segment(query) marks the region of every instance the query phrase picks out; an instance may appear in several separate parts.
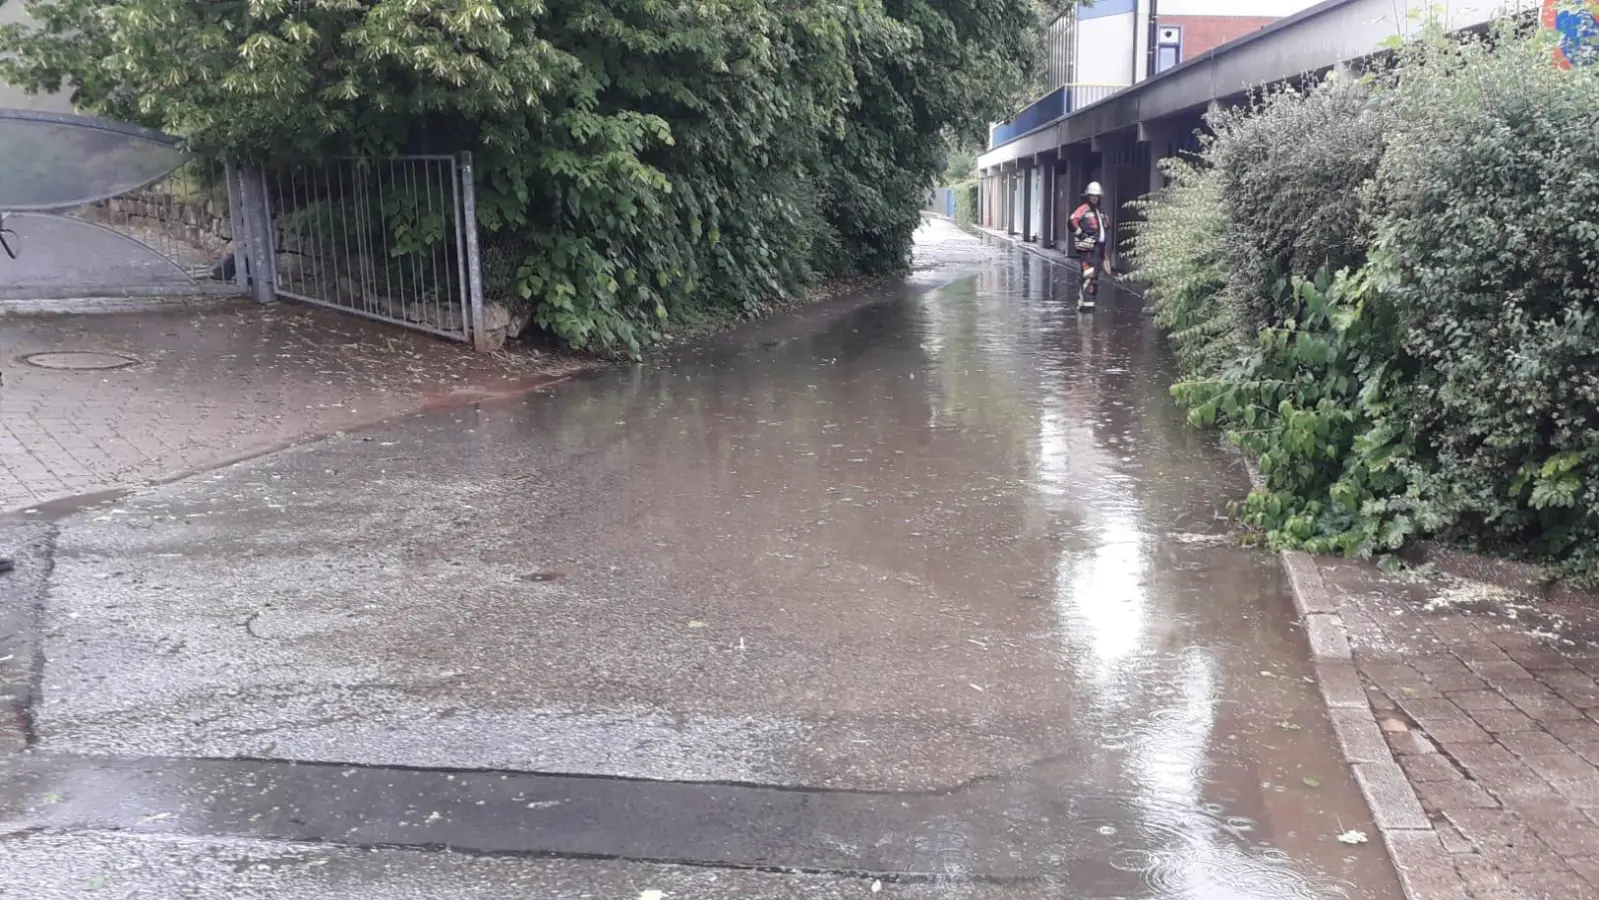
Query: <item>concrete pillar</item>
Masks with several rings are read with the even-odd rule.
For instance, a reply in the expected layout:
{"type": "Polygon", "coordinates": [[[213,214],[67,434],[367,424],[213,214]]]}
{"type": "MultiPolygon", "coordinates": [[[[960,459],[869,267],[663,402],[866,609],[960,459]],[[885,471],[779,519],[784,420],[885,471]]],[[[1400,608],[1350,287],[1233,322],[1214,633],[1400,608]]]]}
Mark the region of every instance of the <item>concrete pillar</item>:
{"type": "Polygon", "coordinates": [[[1037,164],[1035,168],[1035,191],[1033,237],[1038,244],[1043,245],[1046,223],[1049,215],[1046,164],[1037,164]]]}
{"type": "Polygon", "coordinates": [[[1032,168],[1021,168],[1019,172],[1021,179],[1020,204],[1021,222],[1020,233],[1024,241],[1032,239],[1032,202],[1034,181],[1032,168]]]}
{"type": "Polygon", "coordinates": [[[1011,171],[1007,169],[999,169],[999,221],[996,225],[1001,232],[1009,232],[1011,228],[1011,171]]]}
{"type": "Polygon", "coordinates": [[[1070,250],[1070,217],[1080,202],[1082,192],[1090,179],[1088,150],[1086,145],[1078,144],[1059,148],[1063,170],[1059,176],[1059,217],[1061,238],[1058,245],[1070,250]]]}
{"type": "Polygon", "coordinates": [[[1011,197],[1011,172],[1002,168],[1001,177],[999,204],[999,218],[997,226],[1002,232],[1009,233],[1012,208],[1011,197]]]}
{"type": "Polygon", "coordinates": [[[1150,192],[1158,191],[1166,185],[1159,168],[1161,160],[1173,155],[1178,130],[1176,124],[1168,120],[1152,122],[1139,124],[1138,139],[1148,145],[1148,163],[1149,167],[1148,186],[1150,192]]]}
{"type": "Polygon", "coordinates": [[[1002,213],[1000,199],[1003,195],[1004,189],[1004,177],[1002,169],[996,169],[993,178],[994,189],[990,201],[990,218],[989,227],[998,230],[1003,228],[1002,213]]]}
{"type": "Polygon", "coordinates": [[[1011,189],[1009,198],[1010,210],[1010,220],[1008,233],[1013,235],[1018,234],[1022,225],[1021,200],[1023,188],[1021,178],[1023,174],[1019,166],[1011,171],[1011,189]]]}
{"type": "Polygon", "coordinates": [[[1114,265],[1118,258],[1117,244],[1122,230],[1121,226],[1126,213],[1122,205],[1132,199],[1128,194],[1128,167],[1125,160],[1137,136],[1116,134],[1096,138],[1094,143],[1101,160],[1099,179],[1104,192],[1102,207],[1108,217],[1112,229],[1107,242],[1107,259],[1114,265]]]}
{"type": "Polygon", "coordinates": [[[986,190],[984,198],[984,215],[983,226],[987,228],[997,228],[997,206],[996,199],[998,195],[999,176],[996,171],[991,171],[986,180],[986,190]]]}
{"type": "Polygon", "coordinates": [[[1056,180],[1056,163],[1052,153],[1042,164],[1041,200],[1040,207],[1042,212],[1039,235],[1039,244],[1043,247],[1054,247],[1057,223],[1056,180]]]}
{"type": "Polygon", "coordinates": [[[1002,204],[1002,230],[1008,234],[1014,230],[1014,170],[1010,169],[1005,171],[1002,204]]]}

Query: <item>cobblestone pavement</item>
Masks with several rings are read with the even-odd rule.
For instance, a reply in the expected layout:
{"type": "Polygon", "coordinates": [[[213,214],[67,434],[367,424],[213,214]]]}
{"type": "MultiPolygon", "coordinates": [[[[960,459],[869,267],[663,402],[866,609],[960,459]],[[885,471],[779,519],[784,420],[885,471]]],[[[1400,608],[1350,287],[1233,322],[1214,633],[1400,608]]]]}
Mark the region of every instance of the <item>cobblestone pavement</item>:
{"type": "Polygon", "coordinates": [[[573,369],[573,363],[505,354],[477,357],[463,346],[314,309],[285,305],[262,307],[236,300],[215,303],[134,307],[99,306],[81,314],[0,314],[0,512],[205,468],[307,439],[450,403],[526,388],[573,369]],[[40,368],[25,361],[33,353],[87,351],[128,356],[136,361],[123,369],[81,371],[40,368]]]}
{"type": "MultiPolygon", "coordinates": [[[[1369,564],[1323,559],[1313,564],[1322,584],[1309,586],[1311,626],[1319,592],[1342,626],[1360,681],[1349,679],[1347,666],[1321,665],[1321,676],[1342,744],[1362,781],[1411,897],[1487,900],[1599,897],[1599,662],[1599,609],[1579,599],[1540,600],[1527,593],[1437,572],[1384,573],[1369,564]]],[[[1290,572],[1309,558],[1290,553],[1290,572]]],[[[1303,595],[1306,578],[1295,574],[1303,595]]]]}

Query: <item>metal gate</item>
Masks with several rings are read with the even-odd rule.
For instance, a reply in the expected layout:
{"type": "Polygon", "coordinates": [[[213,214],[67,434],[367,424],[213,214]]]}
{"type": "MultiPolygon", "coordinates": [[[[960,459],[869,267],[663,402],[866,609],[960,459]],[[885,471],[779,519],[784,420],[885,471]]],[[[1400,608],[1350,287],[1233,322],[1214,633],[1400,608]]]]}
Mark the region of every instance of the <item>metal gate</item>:
{"type": "Polygon", "coordinates": [[[286,161],[260,167],[239,167],[185,151],[171,135],[99,118],[0,108],[0,212],[15,259],[0,259],[0,301],[251,293],[261,302],[287,297],[487,347],[471,156],[432,155],[322,162],[286,161]]]}
{"type": "Polygon", "coordinates": [[[457,340],[482,340],[483,297],[470,155],[463,154],[341,159],[324,163],[292,163],[269,166],[263,175],[266,202],[272,222],[271,283],[277,294],[457,340]]]}
{"type": "Polygon", "coordinates": [[[16,258],[0,260],[0,299],[60,299],[241,293],[235,265],[223,265],[235,231],[225,166],[184,151],[171,136],[143,128],[82,116],[0,109],[0,208],[16,258]]]}

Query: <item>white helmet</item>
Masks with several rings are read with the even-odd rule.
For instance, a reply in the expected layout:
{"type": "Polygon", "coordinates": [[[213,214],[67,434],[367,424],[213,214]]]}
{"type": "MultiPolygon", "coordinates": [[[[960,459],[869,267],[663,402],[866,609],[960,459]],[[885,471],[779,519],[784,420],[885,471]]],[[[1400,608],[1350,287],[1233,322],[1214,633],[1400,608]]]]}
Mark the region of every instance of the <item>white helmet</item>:
{"type": "Polygon", "coordinates": [[[1083,192],[1085,196],[1090,196],[1103,197],[1103,191],[1099,182],[1090,182],[1083,192]]]}

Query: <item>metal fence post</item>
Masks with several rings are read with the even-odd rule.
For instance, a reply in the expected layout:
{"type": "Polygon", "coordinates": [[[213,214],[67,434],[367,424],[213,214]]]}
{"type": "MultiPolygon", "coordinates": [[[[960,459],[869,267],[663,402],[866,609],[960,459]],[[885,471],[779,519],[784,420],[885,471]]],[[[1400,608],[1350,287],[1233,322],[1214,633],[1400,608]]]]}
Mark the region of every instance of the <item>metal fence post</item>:
{"type": "Polygon", "coordinates": [[[259,303],[270,303],[276,301],[276,261],[275,236],[264,174],[260,167],[249,166],[236,168],[239,184],[240,218],[245,246],[243,255],[248,267],[239,271],[241,278],[248,272],[251,295],[259,303]]]}
{"type": "Polygon", "coordinates": [[[225,162],[224,167],[224,176],[227,187],[229,234],[234,264],[233,284],[241,288],[248,285],[249,257],[249,242],[243,214],[245,204],[238,167],[233,162],[225,162]]]}
{"type": "Polygon", "coordinates": [[[460,170],[463,223],[470,313],[470,330],[474,349],[479,352],[489,351],[487,330],[485,324],[482,270],[477,223],[474,173],[471,152],[462,152],[460,156],[460,170]]]}

